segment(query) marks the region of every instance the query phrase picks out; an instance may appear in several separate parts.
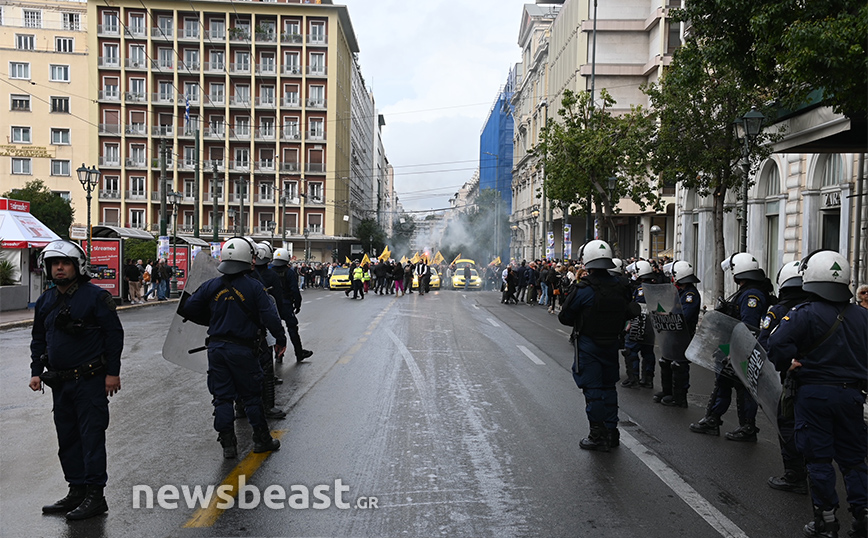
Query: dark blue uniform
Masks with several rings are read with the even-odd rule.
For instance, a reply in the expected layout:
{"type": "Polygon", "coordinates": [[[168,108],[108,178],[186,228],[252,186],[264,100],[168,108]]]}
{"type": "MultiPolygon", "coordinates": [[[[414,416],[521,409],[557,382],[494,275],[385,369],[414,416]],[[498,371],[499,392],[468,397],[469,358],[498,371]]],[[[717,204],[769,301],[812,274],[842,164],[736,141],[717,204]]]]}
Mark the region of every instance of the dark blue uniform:
{"type": "MultiPolygon", "coordinates": [[[[652,386],[656,360],[654,349],[654,333],[648,316],[643,315],[634,319],[632,323],[641,323],[645,325],[639,330],[643,336],[635,340],[630,337],[637,334],[633,327],[627,335],[625,343],[626,354],[625,359],[628,371],[628,380],[624,382],[625,386],[630,386],[635,384],[634,380],[640,376],[640,353],[641,355],[641,379],[638,383],[644,386],[652,386]]],[[[633,301],[640,305],[646,303],[641,282],[633,293],[633,301]]]]}
{"type": "Polygon", "coordinates": [[[851,512],[864,515],[868,493],[868,470],[865,459],[868,454],[868,429],[863,418],[864,392],[868,377],[868,310],[855,305],[818,300],[799,305],[788,312],[768,339],[770,359],[780,371],[786,371],[795,357],[802,365],[793,372],[798,385],[795,400],[795,435],[796,445],[805,458],[810,479],[810,488],[814,506],[824,510],[835,510],[839,502],[835,487],[836,476],[832,463],[833,458],[842,472],[851,512]],[[810,351],[826,334],[843,310],[843,319],[838,328],[820,345],[810,351]]]}
{"type": "Polygon", "coordinates": [[[303,351],[303,348],[298,329],[298,320],[295,312],[301,308],[302,300],[302,296],[299,289],[298,278],[296,271],[292,267],[286,266],[274,268],[281,291],[281,297],[278,308],[281,317],[286,324],[290,340],[293,346],[296,357],[300,357],[303,351]]]}
{"type": "Polygon", "coordinates": [[[244,404],[246,415],[254,430],[267,427],[261,400],[261,387],[263,372],[257,357],[257,347],[255,343],[260,337],[260,326],[264,326],[277,340],[277,346],[286,346],[286,338],[275,306],[261,283],[248,275],[240,274],[214,278],[201,285],[179,310],[181,315],[190,319],[209,319],[208,327],[208,386],[213,398],[215,409],[214,427],[219,433],[233,428],[234,417],[233,402],[237,396],[244,404]],[[236,303],[235,296],[224,283],[224,278],[235,289],[249,313],[236,303]]]}
{"type": "Polygon", "coordinates": [[[47,355],[49,370],[61,372],[75,369],[102,359],[106,368],[98,370],[96,375],[67,380],[52,390],[54,420],[58,438],[60,462],[67,482],[72,485],[90,485],[103,486],[107,483],[105,433],[109,423],[108,400],[106,393],[106,375],[119,376],[124,333],[110,293],[89,282],[80,280],[62,294],[56,287],[42,293],[36,304],[31,343],[31,376],[38,376],[44,372],[43,354],[47,355]]]}
{"type": "MultiPolygon", "coordinates": [[[[660,362],[662,391],[654,396],[655,402],[682,407],[687,407],[687,392],[689,388],[689,379],[690,363],[682,353],[680,357],[661,357],[660,362]]],[[[685,323],[692,336],[695,332],[701,307],[701,296],[693,283],[677,285],[680,303],[685,323]]]]}
{"type": "Polygon", "coordinates": [[[618,422],[618,399],[615,385],[619,378],[619,337],[629,316],[628,307],[631,300],[630,290],[619,277],[611,275],[601,270],[592,270],[590,275],[582,278],[572,302],[563,306],[568,315],[581,320],[576,325],[578,334],[575,339],[575,361],[573,369],[574,382],[583,390],[586,401],[586,413],[593,430],[594,424],[603,425],[609,430],[615,430],[618,422]],[[598,301],[596,288],[604,295],[598,301]]]}

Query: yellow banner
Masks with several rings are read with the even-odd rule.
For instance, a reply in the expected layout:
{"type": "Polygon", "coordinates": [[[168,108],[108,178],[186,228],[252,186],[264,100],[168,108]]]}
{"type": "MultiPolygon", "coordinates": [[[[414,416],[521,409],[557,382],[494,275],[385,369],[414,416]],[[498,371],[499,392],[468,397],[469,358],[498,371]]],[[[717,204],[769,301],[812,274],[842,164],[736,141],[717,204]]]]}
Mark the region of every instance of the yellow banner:
{"type": "Polygon", "coordinates": [[[352,264],[352,261],[347,257],[345,257],[345,263],[348,265],[352,264]]]}
{"type": "Polygon", "coordinates": [[[370,260],[367,254],[365,254],[360,263],[361,266],[365,266],[363,265],[368,264],[370,265],[370,260]]]}
{"type": "Polygon", "coordinates": [[[462,254],[460,252],[451,263],[450,265],[454,265],[457,261],[457,260],[461,258],[462,254]]]}
{"type": "Polygon", "coordinates": [[[491,265],[499,265],[503,262],[501,262],[501,258],[499,256],[493,260],[490,264],[491,265]]]}
{"type": "Polygon", "coordinates": [[[421,259],[418,252],[416,252],[410,260],[413,264],[419,263],[421,260],[421,259]]]}
{"type": "Polygon", "coordinates": [[[386,261],[391,257],[391,253],[387,245],[385,247],[382,253],[378,257],[378,259],[382,261],[386,261]]]}
{"type": "Polygon", "coordinates": [[[437,265],[445,261],[440,251],[438,251],[435,256],[433,260],[433,264],[437,265]]]}
{"type": "Polygon", "coordinates": [[[402,265],[407,263],[409,261],[407,257],[406,256],[402,256],[402,259],[401,257],[400,262],[402,265]]]}

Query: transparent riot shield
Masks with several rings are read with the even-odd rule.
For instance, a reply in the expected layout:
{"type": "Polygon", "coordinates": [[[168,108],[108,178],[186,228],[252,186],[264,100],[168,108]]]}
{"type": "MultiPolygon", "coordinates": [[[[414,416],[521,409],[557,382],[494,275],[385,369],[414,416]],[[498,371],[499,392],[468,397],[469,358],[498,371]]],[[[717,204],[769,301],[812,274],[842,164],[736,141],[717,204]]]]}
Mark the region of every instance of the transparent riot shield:
{"type": "Polygon", "coordinates": [[[768,360],[765,349],[759,344],[751,331],[742,323],[738,323],[732,331],[730,346],[730,362],[736,376],[750,392],[759,405],[763,412],[777,431],[777,408],[782,388],[779,374],[768,360]]]}
{"type": "Polygon", "coordinates": [[[691,340],[690,330],[685,321],[677,288],[672,284],[644,284],[643,289],[645,299],[655,335],[655,355],[659,358],[664,358],[672,360],[682,360],[691,340]]]}
{"type": "Polygon", "coordinates": [[[691,362],[720,374],[729,363],[728,357],[730,352],[730,348],[733,329],[740,321],[716,311],[708,311],[700,320],[695,334],[685,352],[685,357],[691,362]]]}
{"type": "MultiPolygon", "coordinates": [[[[189,321],[185,322],[181,316],[176,313],[168,332],[162,350],[163,357],[168,361],[196,372],[207,373],[208,362],[205,341],[207,334],[207,327],[189,321]]],[[[194,260],[189,272],[189,276],[181,297],[180,305],[207,280],[220,276],[217,270],[218,262],[208,252],[200,251],[194,260]]]]}

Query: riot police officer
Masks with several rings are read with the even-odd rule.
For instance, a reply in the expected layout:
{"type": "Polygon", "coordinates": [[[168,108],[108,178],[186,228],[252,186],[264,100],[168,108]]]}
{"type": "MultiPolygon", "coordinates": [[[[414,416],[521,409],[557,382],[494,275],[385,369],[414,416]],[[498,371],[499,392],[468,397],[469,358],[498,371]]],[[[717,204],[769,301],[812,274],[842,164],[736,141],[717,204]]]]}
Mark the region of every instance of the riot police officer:
{"type": "MultiPolygon", "coordinates": [[[[778,438],[785,471],[781,477],[769,477],[767,484],[774,489],[802,494],[807,494],[807,473],[804,458],[795,445],[795,426],[794,417],[784,414],[779,401],[777,412],[778,438]]],[[[757,338],[759,343],[768,351],[768,340],[770,335],[790,309],[808,300],[811,295],[802,289],[802,276],[799,270],[802,261],[795,261],[783,265],[778,273],[777,280],[779,291],[779,302],[770,307],[761,324],[761,329],[757,338]]],[[[781,380],[784,385],[788,383],[785,370],[781,374],[781,380]]]]}
{"type": "MultiPolygon", "coordinates": [[[[290,255],[286,249],[280,248],[274,252],[272,262],[273,270],[277,274],[280,287],[282,291],[282,297],[278,304],[278,311],[286,325],[290,341],[293,346],[297,362],[301,362],[313,355],[313,351],[304,349],[302,343],[299,332],[299,325],[297,316],[301,309],[302,297],[299,288],[297,275],[294,269],[288,265],[290,255]]],[[[282,362],[282,357],[278,357],[278,362],[282,362]]]]}
{"type": "Polygon", "coordinates": [[[212,395],[215,409],[214,427],[226,458],[234,458],[237,454],[237,442],[234,426],[233,403],[237,396],[243,401],[246,415],[253,430],[254,452],[259,453],[277,450],[281,443],[271,437],[262,405],[261,391],[263,374],[257,354],[266,329],[276,338],[276,353],[280,356],[286,349],[286,338],[275,305],[268,295],[262,283],[249,276],[253,268],[256,245],[246,238],[232,238],[223,245],[218,270],[223,276],[206,281],[179,308],[179,314],[197,323],[208,326],[208,388],[212,395]]]}
{"type": "Polygon", "coordinates": [[[804,528],[805,536],[838,537],[839,524],[835,513],[839,505],[833,459],[837,464],[843,478],[850,510],[854,519],[851,536],[865,537],[868,529],[868,469],[865,462],[868,455],[868,431],[863,415],[868,372],[868,311],[850,302],[852,294],[849,288],[850,267],[845,257],[834,251],[820,250],[805,258],[800,267],[804,291],[812,294],[812,299],[789,310],[768,338],[769,358],[779,371],[791,371],[797,385],[794,402],[796,431],[795,441],[807,464],[814,517],[804,528]]]}
{"type": "Polygon", "coordinates": [[[56,285],[43,293],[37,301],[32,330],[30,388],[34,391],[41,390],[43,383],[52,389],[54,421],[58,439],[60,464],[69,487],[68,496],[42,508],[43,513],[65,513],[68,520],[82,520],[108,511],[103,489],[107,484],[105,434],[109,421],[108,398],[120,390],[120,361],[123,348],[124,333],[111,294],[91,283],[87,267],[87,258],[80,246],[68,241],[54,241],[45,247],[39,257],[45,276],[56,285]]]}
{"type": "MultiPolygon", "coordinates": [[[[756,442],[758,429],[755,423],[758,405],[748,391],[732,372],[728,373],[726,369],[716,375],[714,388],[710,396],[705,417],[696,423],[690,424],[690,430],[696,433],[719,435],[719,427],[722,423],[721,418],[731,404],[732,392],[735,388],[739,428],[726,434],[727,440],[747,442],[756,442]]],[[[748,253],[736,253],[722,263],[722,267],[732,271],[734,280],[739,287],[737,291],[725,304],[724,309],[731,315],[744,323],[758,333],[762,316],[767,310],[771,285],[755,257],[748,253]]]]}
{"type": "MultiPolygon", "coordinates": [[[[654,400],[665,406],[687,408],[687,392],[689,388],[689,372],[690,364],[683,354],[678,357],[661,357],[659,361],[661,373],[662,392],[655,395],[654,400]]],[[[684,321],[691,336],[695,333],[701,306],[701,296],[694,284],[701,282],[699,278],[695,276],[693,266],[688,262],[681,260],[671,263],[670,275],[678,291],[684,321]]]]}
{"type": "Polygon", "coordinates": [[[575,333],[573,377],[578,387],[582,389],[586,400],[586,411],[590,427],[590,434],[580,442],[580,448],[606,452],[619,445],[618,420],[618,402],[616,386],[619,376],[619,340],[627,320],[636,315],[640,307],[631,301],[630,289],[620,277],[609,274],[607,270],[614,267],[611,248],[605,241],[593,240],[584,245],[580,252],[580,257],[588,273],[577,283],[575,292],[568,296],[558,320],[564,325],[572,325],[575,333]]]}
{"type": "MultiPolygon", "coordinates": [[[[263,406],[267,418],[276,419],[282,419],[286,417],[286,412],[276,407],[275,383],[276,383],[273,351],[268,339],[260,341],[259,358],[264,374],[262,393],[263,406]]],[[[279,314],[283,319],[282,310],[282,288],[277,274],[267,266],[272,258],[272,249],[270,243],[262,242],[256,246],[255,269],[251,276],[262,282],[269,295],[274,301],[279,314]]]]}
{"type": "MultiPolygon", "coordinates": [[[[627,379],[622,382],[622,386],[629,387],[639,386],[648,388],[653,387],[653,382],[656,359],[654,351],[654,335],[650,318],[644,311],[631,321],[625,344],[625,360],[627,379]]],[[[650,263],[644,260],[640,260],[634,264],[633,270],[636,277],[636,285],[633,291],[633,301],[640,305],[645,305],[644,291],[641,284],[656,284],[656,277],[650,263]]]]}

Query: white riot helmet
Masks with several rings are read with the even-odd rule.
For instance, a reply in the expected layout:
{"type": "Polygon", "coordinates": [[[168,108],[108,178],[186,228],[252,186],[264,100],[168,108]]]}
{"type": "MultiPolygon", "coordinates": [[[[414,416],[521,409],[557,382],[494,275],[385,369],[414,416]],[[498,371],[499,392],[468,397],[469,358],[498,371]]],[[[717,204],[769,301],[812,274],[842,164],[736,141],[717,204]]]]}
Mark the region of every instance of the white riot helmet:
{"type": "Polygon", "coordinates": [[[255,254],[255,244],[241,236],[227,240],[224,244],[221,251],[221,261],[218,267],[218,271],[224,274],[230,275],[242,273],[251,269],[255,254]]]}
{"type": "Polygon", "coordinates": [[[256,245],[256,259],[255,264],[258,266],[263,266],[267,265],[272,258],[272,249],[269,243],[262,242],[256,245]]]}
{"type": "Polygon", "coordinates": [[[853,297],[849,287],[850,279],[850,266],[846,258],[837,252],[830,250],[819,250],[811,254],[801,262],[800,267],[803,282],[802,289],[833,302],[847,302],[853,297]]]}
{"type": "Polygon", "coordinates": [[[286,266],[289,262],[290,257],[287,249],[283,248],[279,248],[274,251],[272,259],[272,264],[275,266],[286,266]]]}
{"type": "MultiPolygon", "coordinates": [[[[63,258],[70,259],[75,266],[77,277],[83,277],[90,278],[87,268],[87,256],[84,250],[77,244],[70,241],[62,240],[50,242],[43,250],[38,257],[38,266],[42,268],[44,274],[49,280],[53,280],[51,272],[51,264],[50,260],[54,259],[63,258]]],[[[64,285],[72,282],[74,279],[64,279],[60,280],[54,280],[56,284],[64,285]]]]}
{"type": "Polygon", "coordinates": [[[760,267],[759,263],[755,257],[748,253],[736,253],[720,264],[723,271],[731,270],[736,280],[742,280],[763,281],[766,277],[765,273],[760,267]]]}
{"type": "Polygon", "coordinates": [[[614,267],[608,270],[609,273],[615,276],[623,276],[623,261],[619,258],[613,258],[614,267]]]}
{"type": "Polygon", "coordinates": [[[637,279],[648,278],[653,277],[653,269],[651,265],[648,261],[644,260],[640,260],[634,263],[634,271],[637,279]]]}
{"type": "Polygon", "coordinates": [[[777,283],[780,289],[797,287],[801,288],[803,284],[802,276],[800,272],[801,261],[795,261],[783,265],[779,270],[777,277],[777,283]]]}
{"type": "Polygon", "coordinates": [[[677,284],[698,283],[701,281],[695,275],[693,267],[690,263],[682,260],[680,260],[673,263],[670,270],[673,279],[677,284]]]}
{"type": "Polygon", "coordinates": [[[613,269],[615,265],[612,260],[613,256],[611,248],[605,241],[599,240],[592,240],[581,247],[580,254],[580,260],[586,269],[613,269]]]}

